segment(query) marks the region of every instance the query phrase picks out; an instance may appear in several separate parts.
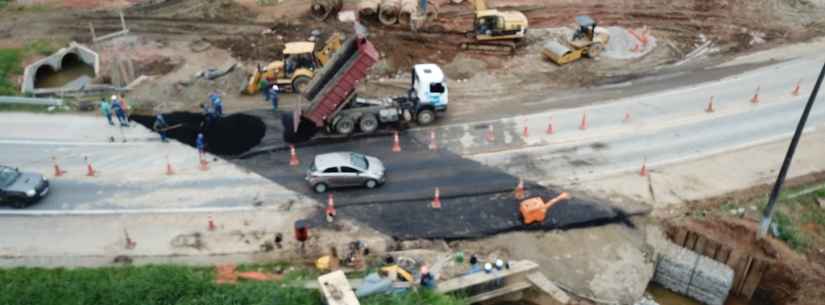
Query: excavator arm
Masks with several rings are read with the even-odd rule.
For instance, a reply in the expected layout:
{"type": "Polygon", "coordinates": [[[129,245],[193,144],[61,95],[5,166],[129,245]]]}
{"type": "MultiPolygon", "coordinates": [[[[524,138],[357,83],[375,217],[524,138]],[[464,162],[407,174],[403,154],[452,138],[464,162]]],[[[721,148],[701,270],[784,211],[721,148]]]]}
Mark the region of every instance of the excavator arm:
{"type": "Polygon", "coordinates": [[[481,11],[489,9],[488,8],[486,1],[487,0],[473,0],[473,4],[476,12],[481,11]]]}

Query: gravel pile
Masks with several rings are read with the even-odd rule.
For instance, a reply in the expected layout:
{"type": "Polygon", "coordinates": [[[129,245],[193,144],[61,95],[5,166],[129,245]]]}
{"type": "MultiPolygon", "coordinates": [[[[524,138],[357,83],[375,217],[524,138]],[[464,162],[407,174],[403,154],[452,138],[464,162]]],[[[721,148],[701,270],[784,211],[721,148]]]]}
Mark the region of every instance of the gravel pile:
{"type": "Polygon", "coordinates": [[[608,27],[607,30],[610,36],[608,43],[602,55],[609,58],[618,59],[631,59],[643,57],[650,52],[656,47],[656,38],[650,35],[642,36],[642,30],[635,31],[636,34],[646,38],[647,39],[646,43],[641,41],[628,30],[622,27],[608,27]]]}

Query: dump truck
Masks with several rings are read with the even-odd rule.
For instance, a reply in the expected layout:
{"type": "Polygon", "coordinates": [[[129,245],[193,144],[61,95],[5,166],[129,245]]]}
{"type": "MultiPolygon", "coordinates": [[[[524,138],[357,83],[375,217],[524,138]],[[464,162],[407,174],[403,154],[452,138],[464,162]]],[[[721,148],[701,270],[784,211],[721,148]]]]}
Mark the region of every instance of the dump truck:
{"type": "Polygon", "coordinates": [[[366,98],[357,96],[356,85],[367,76],[368,70],[379,60],[379,53],[363,33],[346,40],[323,68],[317,71],[315,76],[302,94],[304,102],[299,111],[293,114],[283,114],[282,119],[284,126],[284,140],[291,143],[307,141],[321,130],[331,134],[350,135],[358,131],[362,133],[372,133],[383,124],[397,123],[406,126],[413,122],[422,125],[431,124],[436,118],[438,113],[446,112],[448,103],[448,93],[445,76],[440,67],[434,64],[417,64],[412,67],[410,87],[404,95],[366,98]]]}

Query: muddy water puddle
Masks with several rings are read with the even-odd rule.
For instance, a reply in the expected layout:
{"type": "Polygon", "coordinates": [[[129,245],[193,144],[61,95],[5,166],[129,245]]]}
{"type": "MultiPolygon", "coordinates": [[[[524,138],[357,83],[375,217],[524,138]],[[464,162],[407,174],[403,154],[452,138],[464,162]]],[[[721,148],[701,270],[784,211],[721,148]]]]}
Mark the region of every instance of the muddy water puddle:
{"type": "Polygon", "coordinates": [[[35,80],[35,88],[57,88],[62,87],[70,82],[75,80],[83,76],[95,77],[94,70],[91,66],[81,63],[75,63],[64,65],[60,71],[51,71],[47,73],[38,74],[35,80]]]}

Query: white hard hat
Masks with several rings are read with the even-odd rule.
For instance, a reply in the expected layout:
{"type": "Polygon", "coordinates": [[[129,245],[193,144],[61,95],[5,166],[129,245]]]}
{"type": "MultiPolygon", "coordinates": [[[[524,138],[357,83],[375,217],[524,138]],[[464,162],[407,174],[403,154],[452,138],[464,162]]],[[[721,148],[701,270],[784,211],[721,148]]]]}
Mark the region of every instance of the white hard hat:
{"type": "Polygon", "coordinates": [[[484,270],[487,272],[491,272],[492,270],[492,264],[488,262],[484,264],[484,270]]]}
{"type": "Polygon", "coordinates": [[[495,266],[497,269],[501,269],[502,268],[504,264],[502,260],[501,259],[497,259],[495,262],[495,266]]]}
{"type": "Polygon", "coordinates": [[[111,99],[117,99],[117,95],[112,95],[111,99]]]}

